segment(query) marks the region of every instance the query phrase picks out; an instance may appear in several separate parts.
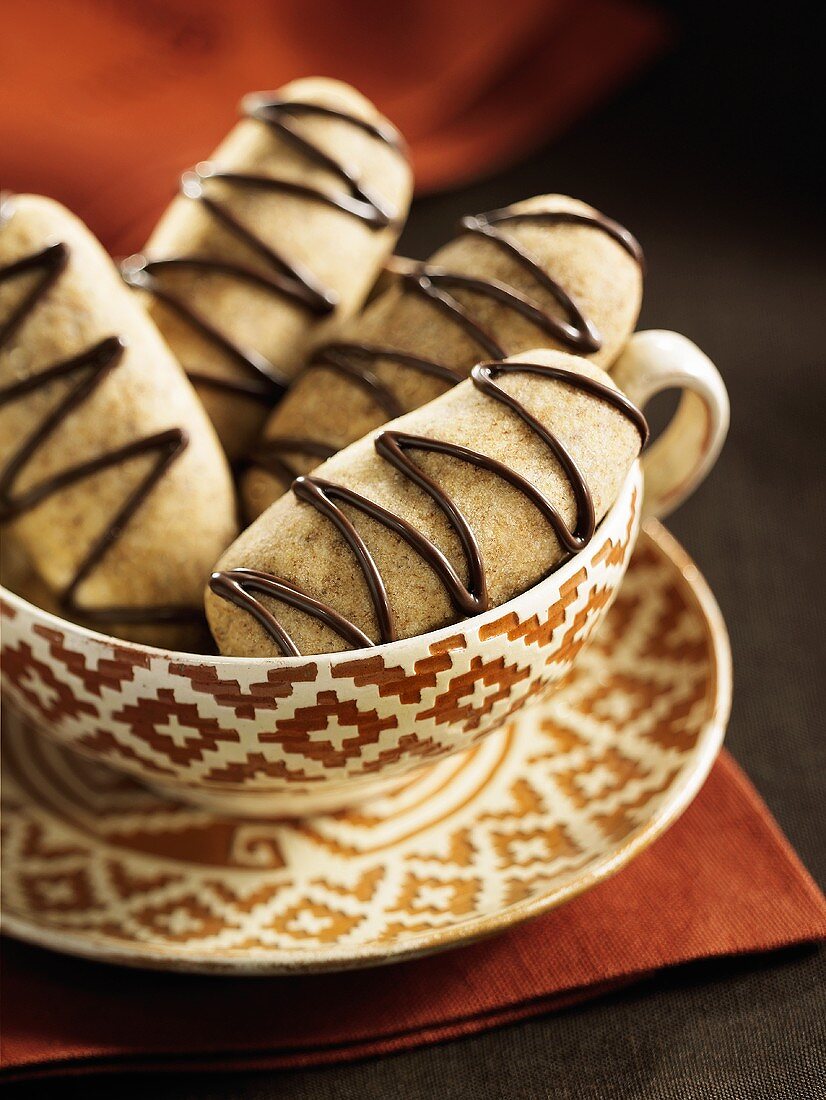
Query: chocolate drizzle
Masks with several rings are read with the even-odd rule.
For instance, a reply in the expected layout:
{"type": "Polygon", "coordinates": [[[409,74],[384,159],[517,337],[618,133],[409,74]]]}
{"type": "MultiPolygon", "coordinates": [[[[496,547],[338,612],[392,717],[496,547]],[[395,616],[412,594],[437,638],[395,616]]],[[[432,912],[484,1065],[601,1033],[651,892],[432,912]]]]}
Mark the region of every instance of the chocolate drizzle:
{"type": "MultiPolygon", "coordinates": [[[[609,236],[642,266],[643,252],[633,235],[617,222],[595,211],[586,214],[570,211],[519,211],[509,207],[461,219],[459,233],[482,237],[516,261],[542,290],[550,294],[564,314],[562,319],[555,316],[529,296],[500,281],[456,273],[425,262],[402,267],[395,272],[404,292],[420,294],[463,331],[485,356],[499,361],[509,355],[492,333],[474,318],[472,310],[456,298],[454,291],[463,291],[493,300],[536,325],[553,340],[574,353],[588,355],[600,350],[602,337],[571,296],[518,241],[503,231],[503,227],[524,224],[548,226],[564,225],[595,229],[609,236]]],[[[378,405],[393,419],[404,412],[392,389],[370,371],[370,360],[385,358],[398,362],[402,367],[424,370],[453,384],[463,379],[463,373],[446,364],[425,360],[390,349],[353,344],[344,345],[344,367],[340,345],[321,348],[308,368],[333,365],[372,393],[378,405]]],[[[282,453],[290,451],[286,439],[272,439],[257,448],[250,461],[287,481],[296,472],[284,459],[282,453]]],[[[293,439],[293,450],[311,455],[312,438],[293,439]]]]}
{"type": "Polygon", "coordinates": [[[335,454],[337,449],[328,445],[307,439],[286,436],[260,442],[251,454],[251,462],[281,477],[285,482],[290,483],[299,476],[299,471],[291,464],[286,456],[298,453],[306,454],[323,461],[335,454]]]}
{"type": "MultiPolygon", "coordinates": [[[[0,407],[49,387],[53,382],[65,380],[73,383],[64,396],[0,470],[0,522],[12,520],[30,510],[55,493],[83,479],[142,455],[155,455],[154,464],[89,549],[72,578],[59,597],[60,610],[69,618],[80,618],[95,623],[149,623],[197,620],[200,616],[196,609],[184,606],[83,608],[76,603],[77,588],[91,575],[134,517],[137,510],[188,444],[186,431],[172,427],[64,469],[15,496],[15,484],[37,452],[70,414],[79,408],[120,364],[126,346],[118,336],[108,337],[69,359],[53,363],[35,375],[0,387],[0,407]]],[[[0,268],[0,284],[40,271],[41,277],[0,329],[0,350],[14,335],[58,282],[69,262],[69,248],[60,242],[0,268]]]]}
{"type": "MultiPolygon", "coordinates": [[[[371,366],[378,360],[386,359],[406,368],[444,380],[450,387],[462,380],[462,374],[438,362],[384,347],[353,342],[326,345],[314,355],[313,366],[324,368],[347,378],[366,391],[383,411],[387,420],[401,416],[405,411],[390,388],[375,373],[371,366]]],[[[336,453],[336,448],[310,437],[281,436],[259,441],[248,457],[250,464],[265,469],[289,483],[300,474],[285,456],[298,453],[325,459],[336,453]]]]}
{"type": "Polygon", "coordinates": [[[564,289],[519,242],[502,231],[501,226],[524,224],[552,226],[567,225],[596,229],[610,236],[638,262],[642,263],[642,252],[634,237],[619,224],[595,211],[587,214],[564,211],[520,211],[509,207],[496,211],[462,218],[458,232],[483,237],[519,263],[542,290],[548,292],[562,309],[566,319],[560,320],[528,296],[499,281],[455,273],[433,265],[421,264],[401,274],[402,283],[408,289],[424,296],[440,309],[474,341],[484,353],[494,359],[505,359],[508,353],[450,291],[463,290],[492,299],[535,324],[549,336],[572,352],[590,354],[600,349],[602,340],[591,321],[585,317],[574,300],[564,289]]]}
{"type": "Polygon", "coordinates": [[[368,586],[378,625],[379,642],[373,640],[328,605],[314,598],[292,582],[264,572],[239,568],[213,574],[209,585],[215,594],[254,616],[287,656],[300,656],[300,652],[274,614],[257,597],[264,596],[281,601],[321,621],[352,646],[365,647],[392,641],[398,637],[387,589],[375,559],[353,523],[339,505],[347,505],[400,536],[438,576],[458,616],[482,613],[490,608],[485,563],[476,535],[460,509],[444,490],[411,457],[416,451],[448,456],[494,474],[524,495],[547,520],[567,557],[583,549],[593,537],[596,523],[591,492],[573,457],[561,441],[495,380],[501,375],[529,374],[560,382],[604,402],[625,415],[639,432],[644,446],[649,432],[643,414],[618,390],[586,376],[557,367],[528,363],[485,363],[472,368],[471,382],[481,394],[506,406],[547,445],[571,485],[576,507],[576,522],[570,531],[552,502],[538,488],[509,466],[487,455],[456,444],[388,429],[380,433],[374,442],[376,453],[429,496],[455,532],[463,551],[468,582],[463,581],[443,552],[404,518],[352,490],[315,476],[297,477],[291,488],[297,498],[313,507],[336,527],[354,554],[368,586]]]}
{"type": "Polygon", "coordinates": [[[209,193],[210,181],[236,188],[298,197],[336,209],[378,231],[395,224],[398,212],[359,180],[352,168],[332,157],[297,129],[294,120],[303,116],[333,119],[346,123],[382,143],[402,151],[401,137],[389,125],[367,121],[347,112],[313,103],[248,96],[242,103],[244,116],[267,126],[315,167],[329,171],[340,182],[340,189],[323,188],[266,176],[222,171],[207,161],[182,175],[181,194],[197,202],[224,229],[261,259],[265,272],[236,261],[194,257],[151,258],[138,253],[122,263],[122,275],[130,285],[148,291],[241,367],[246,379],[220,379],[199,372],[189,374],[195,381],[273,405],[283,393],[288,381],[273,363],[253,348],[241,346],[222,333],[184,299],[164,288],[158,276],[175,269],[227,276],[286,299],[317,317],[329,315],[337,306],[337,294],[322,285],[310,269],[283,256],[209,193]]]}
{"type": "MultiPolygon", "coordinates": [[[[574,300],[556,280],[544,270],[534,257],[515,240],[503,233],[500,227],[504,225],[527,224],[552,226],[565,225],[598,229],[612,238],[638,262],[642,264],[642,252],[634,237],[618,223],[596,212],[585,214],[568,211],[534,212],[519,212],[510,207],[484,214],[466,217],[460,223],[460,232],[484,237],[515,260],[529,273],[539,286],[553,297],[565,315],[565,320],[560,320],[515,290],[493,280],[478,280],[437,271],[425,276],[436,294],[443,287],[458,289],[464,288],[496,299],[535,324],[553,338],[573,352],[588,355],[599,350],[603,341],[591,321],[585,317],[574,300]]],[[[454,298],[444,305],[458,317],[464,312],[454,298]]],[[[479,330],[480,342],[492,342],[490,335],[479,330]]],[[[493,358],[502,358],[506,355],[500,349],[493,358]]]]}

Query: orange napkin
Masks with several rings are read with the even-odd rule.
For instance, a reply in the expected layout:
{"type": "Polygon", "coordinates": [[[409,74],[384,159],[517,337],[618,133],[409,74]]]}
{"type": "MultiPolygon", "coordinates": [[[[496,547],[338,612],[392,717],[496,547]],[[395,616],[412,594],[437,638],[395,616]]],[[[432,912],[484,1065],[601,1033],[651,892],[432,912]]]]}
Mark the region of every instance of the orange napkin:
{"type": "Polygon", "coordinates": [[[5,941],[2,979],[5,1009],[2,1077],[6,1080],[73,1073],[211,1068],[226,1070],[317,1065],[391,1052],[480,1031],[589,998],[667,966],[707,957],[769,950],[826,937],[826,904],[747,779],[724,752],[696,801],[673,828],[618,875],[566,905],[501,936],[465,948],[386,968],[315,976],[264,979],[201,977],[133,971],[75,960],[5,941]]]}
{"type": "Polygon", "coordinates": [[[322,74],[348,80],[365,92],[399,127],[410,142],[419,189],[443,187],[486,174],[564,128],[646,61],[664,42],[664,23],[658,13],[634,0],[414,0],[396,5],[363,0],[167,0],[162,4],[104,3],[91,0],[30,0],[4,9],[0,48],[0,185],[15,190],[37,190],[54,196],[74,209],[113,251],[124,253],[141,247],[158,215],[175,191],[180,172],[207,156],[234,121],[237,101],[246,91],[270,89],[298,76],[322,74]]]}

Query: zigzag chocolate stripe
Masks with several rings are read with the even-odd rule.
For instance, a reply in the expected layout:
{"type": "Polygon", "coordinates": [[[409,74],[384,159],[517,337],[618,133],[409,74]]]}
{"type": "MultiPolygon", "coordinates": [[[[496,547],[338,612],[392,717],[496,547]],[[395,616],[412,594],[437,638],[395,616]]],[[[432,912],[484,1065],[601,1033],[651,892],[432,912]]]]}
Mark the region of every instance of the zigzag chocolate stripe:
{"type": "MultiPolygon", "coordinates": [[[[65,615],[97,623],[137,623],[165,621],[184,621],[201,618],[197,609],[181,606],[82,608],[76,602],[76,592],[81,583],[92,574],[171,464],[180,456],[188,444],[188,435],[182,428],[169,429],[138,440],[84,462],[68,467],[15,496],[14,485],[38,450],[58,428],[65,418],[85,402],[121,361],[125,347],[118,336],[111,336],[67,360],[55,363],[33,376],[0,388],[0,407],[46,388],[56,380],[78,378],[74,384],[0,470],[0,521],[9,521],[38,505],[51,495],[87,477],[142,455],[157,453],[156,462],[113,517],[91,547],[58,600],[65,615]]],[[[0,327],[0,349],[6,344],[60,279],[69,261],[69,248],[58,242],[0,269],[0,284],[40,270],[42,276],[9,319],[0,327]]]]}
{"type": "MultiPolygon", "coordinates": [[[[378,359],[387,359],[403,367],[443,379],[451,386],[462,380],[461,374],[438,362],[388,348],[358,343],[337,343],[325,346],[314,356],[313,365],[321,366],[348,379],[368,392],[384,412],[388,420],[401,416],[404,411],[391,389],[381,381],[370,367],[378,359]]],[[[296,453],[310,455],[324,460],[336,453],[336,448],[310,437],[281,436],[261,440],[249,455],[250,464],[263,468],[290,484],[300,473],[290,462],[288,456],[296,453]]]]}
{"type": "Polygon", "coordinates": [[[264,596],[279,600],[320,620],[352,646],[367,647],[396,640],[397,634],[387,590],[377,563],[356,528],[338,504],[345,504],[399,535],[439,577],[457,613],[464,616],[485,612],[491,606],[487,588],[485,564],[477,538],[463,513],[448,495],[410,456],[415,451],[444,454],[493,473],[521,492],[545,517],[568,556],[578,552],[592,539],[595,528],[595,513],[590,490],[575,461],[559,439],[495,381],[497,375],[519,373],[536,375],[564,383],[601,400],[623,413],[639,431],[644,445],[649,433],[643,414],[618,390],[585,376],[561,368],[528,363],[486,363],[474,367],[470,378],[481,393],[507,406],[548,446],[571,484],[577,511],[575,527],[570,532],[552,502],[518,472],[488,455],[451,443],[391,430],[380,433],[374,443],[377,453],[427,494],[446,517],[462,545],[469,581],[465,584],[442,551],[402,517],[353,491],[316,476],[298,477],[291,487],[297,498],[311,505],[336,527],[354,553],[368,585],[379,628],[379,642],[375,642],[332,607],[312,597],[293,582],[260,571],[238,568],[213,574],[209,585],[214,593],[255,617],[286,656],[300,656],[299,650],[276,617],[257,597],[264,596]]]}
{"type": "MultiPolygon", "coordinates": [[[[560,320],[530,297],[500,281],[464,275],[423,263],[398,272],[403,290],[419,294],[464,331],[486,356],[498,360],[508,356],[493,334],[483,327],[451,291],[466,291],[498,302],[505,308],[524,317],[571,351],[587,355],[600,350],[601,335],[560,283],[552,277],[526,249],[499,227],[513,224],[570,225],[596,229],[611,237],[642,266],[643,252],[633,235],[617,222],[596,212],[589,214],[565,211],[547,212],[519,212],[510,207],[461,219],[459,232],[481,236],[516,260],[562,309],[564,317],[560,320]]],[[[464,376],[448,364],[425,360],[389,348],[352,343],[321,348],[307,369],[321,365],[347,375],[370,392],[389,420],[404,413],[390,386],[378,380],[369,364],[383,357],[404,367],[440,376],[453,385],[464,376]]],[[[284,458],[285,453],[315,454],[314,447],[325,445],[309,437],[293,438],[291,447],[286,439],[270,439],[257,447],[249,461],[287,480],[297,472],[284,458]]]]}
{"type": "Polygon", "coordinates": [[[379,196],[368,190],[348,166],[329,155],[295,128],[294,116],[317,116],[345,122],[385,144],[402,151],[401,137],[392,127],[367,121],[347,112],[307,102],[263,99],[252,95],[242,102],[244,116],[266,125],[293,146],[306,159],[336,176],[344,187],[340,190],[327,190],[287,180],[249,174],[220,171],[206,161],[182,176],[182,194],[198,202],[218,224],[261,258],[269,274],[235,261],[193,257],[149,258],[139,253],[123,261],[122,274],[129,284],[150,292],[245,370],[247,380],[215,379],[200,372],[189,374],[194,381],[274,404],[289,383],[272,363],[254,349],[237,344],[222,333],[185,300],[161,287],[157,275],[174,268],[224,275],[288,299],[320,317],[331,312],[338,302],[334,292],[324,287],[306,266],[289,261],[206,192],[210,179],[236,187],[296,196],[332,207],[378,230],[390,226],[398,214],[379,196]]]}

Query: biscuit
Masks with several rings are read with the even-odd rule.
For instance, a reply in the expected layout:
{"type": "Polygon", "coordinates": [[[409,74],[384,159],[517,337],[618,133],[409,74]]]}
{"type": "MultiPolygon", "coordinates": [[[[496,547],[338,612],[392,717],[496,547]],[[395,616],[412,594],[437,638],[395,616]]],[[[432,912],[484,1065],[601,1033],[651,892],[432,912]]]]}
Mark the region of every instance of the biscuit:
{"type": "Polygon", "coordinates": [[[609,370],[634,328],[641,304],[643,278],[640,246],[626,229],[583,203],[562,195],[545,195],[490,214],[463,219],[459,235],[423,264],[394,260],[392,285],[341,331],[335,342],[319,349],[270,418],[241,485],[247,514],[254,517],[282,494],[295,477],[381,423],[421,405],[467,375],[480,357],[498,359],[535,347],[550,347],[583,355],[609,370]]]}
{"type": "Polygon", "coordinates": [[[269,411],[304,361],[310,344],[360,308],[397,239],[409,205],[413,182],[400,136],[371,103],[348,85],[328,79],[310,78],[293,82],[273,93],[248,95],[240,106],[244,116],[207,161],[183,175],[181,191],[161,219],[142,253],[123,262],[127,281],[147,291],[149,311],[195,385],[229,455],[234,458],[245,452],[258,435],[269,411]]]}
{"type": "Polygon", "coordinates": [[[220,561],[206,595],[207,620],[222,653],[247,656],[312,654],[374,645],[427,632],[498,605],[530,587],[590,541],[596,525],[614,501],[647,435],[646,422],[602,370],[583,358],[535,348],[506,361],[476,366],[470,377],[435,400],[366,435],[302,478],[235,541],[220,561]]]}
{"type": "Polygon", "coordinates": [[[0,204],[0,516],[56,599],[60,614],[110,633],[160,645],[183,647],[198,629],[202,588],[213,562],[237,533],[235,500],[229,468],[213,428],[177,361],[97,241],[78,219],[54,201],[37,195],[6,196],[0,204]]]}

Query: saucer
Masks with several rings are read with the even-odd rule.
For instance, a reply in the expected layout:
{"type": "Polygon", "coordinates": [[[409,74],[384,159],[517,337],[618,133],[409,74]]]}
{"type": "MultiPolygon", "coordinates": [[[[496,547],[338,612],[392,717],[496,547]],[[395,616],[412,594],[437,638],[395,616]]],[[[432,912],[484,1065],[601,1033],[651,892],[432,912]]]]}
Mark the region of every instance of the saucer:
{"type": "Polygon", "coordinates": [[[556,907],[616,872],[670,826],[697,794],[720,748],[731,703],[731,662],[724,622],[708,587],[684,551],[658,523],[650,520],[643,531],[622,589],[602,628],[561,688],[471,748],[416,775],[391,796],[378,797],[349,810],[297,820],[241,820],[166,801],[149,790],[40,736],[15,714],[6,715],[3,751],[3,928],[12,936],[59,951],[139,967],[197,972],[263,974],[323,971],[385,963],[469,942],[556,907]]]}

